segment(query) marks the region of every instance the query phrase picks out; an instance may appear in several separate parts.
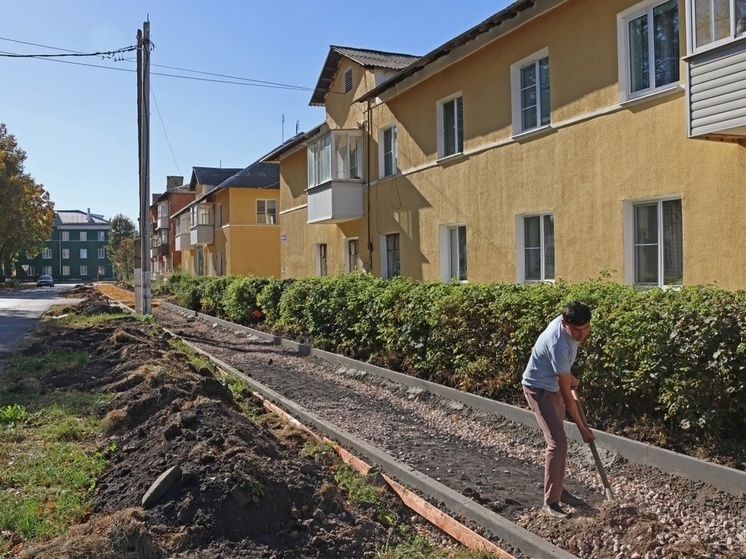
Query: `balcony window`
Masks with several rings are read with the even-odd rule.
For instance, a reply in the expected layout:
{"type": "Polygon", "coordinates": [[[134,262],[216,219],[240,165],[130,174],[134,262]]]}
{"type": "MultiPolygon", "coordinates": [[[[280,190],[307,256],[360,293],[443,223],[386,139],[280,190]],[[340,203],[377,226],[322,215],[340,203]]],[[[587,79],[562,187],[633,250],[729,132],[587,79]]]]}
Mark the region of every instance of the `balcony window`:
{"type": "Polygon", "coordinates": [[[728,41],[743,34],[746,29],[746,0],[689,0],[690,26],[690,49],[696,52],[728,41]]]}
{"type": "Polygon", "coordinates": [[[362,179],[362,152],[363,140],[361,131],[335,131],[309,143],[307,155],[308,173],[308,187],[311,188],[333,180],[351,180],[358,181],[362,179]]]}
{"type": "Polygon", "coordinates": [[[199,225],[212,225],[213,221],[212,216],[212,204],[199,204],[190,208],[190,227],[195,227],[199,225]]]}
{"type": "Polygon", "coordinates": [[[158,205],[158,216],[159,218],[168,217],[169,215],[169,207],[167,201],[166,203],[162,203],[158,205]]]}

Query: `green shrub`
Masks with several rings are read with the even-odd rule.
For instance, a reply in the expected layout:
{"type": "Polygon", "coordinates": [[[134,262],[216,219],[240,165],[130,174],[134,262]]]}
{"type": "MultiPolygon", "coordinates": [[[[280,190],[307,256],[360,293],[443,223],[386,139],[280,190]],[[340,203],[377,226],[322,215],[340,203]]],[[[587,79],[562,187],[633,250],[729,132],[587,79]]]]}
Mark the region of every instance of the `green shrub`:
{"type": "Polygon", "coordinates": [[[278,280],[274,278],[270,278],[267,283],[257,295],[257,304],[264,317],[265,322],[271,326],[277,326],[280,320],[280,304],[283,293],[287,286],[295,280],[291,279],[286,279],[278,280]]]}
{"type": "Polygon", "coordinates": [[[227,318],[227,312],[225,308],[227,291],[229,286],[238,279],[236,276],[219,276],[209,278],[204,284],[201,293],[200,303],[202,312],[220,318],[227,318]]]}
{"type": "Polygon", "coordinates": [[[261,315],[256,312],[260,310],[257,301],[257,296],[267,284],[270,281],[266,278],[261,278],[245,276],[237,276],[235,280],[228,285],[225,291],[224,309],[228,319],[238,324],[247,325],[255,324],[261,320],[261,315]]]}

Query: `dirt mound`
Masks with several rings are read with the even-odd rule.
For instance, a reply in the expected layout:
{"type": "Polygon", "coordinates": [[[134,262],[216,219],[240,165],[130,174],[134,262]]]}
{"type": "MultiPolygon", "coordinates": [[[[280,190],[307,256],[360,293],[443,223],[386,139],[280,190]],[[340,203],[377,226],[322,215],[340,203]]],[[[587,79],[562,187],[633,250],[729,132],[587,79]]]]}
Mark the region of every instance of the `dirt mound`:
{"type": "MultiPolygon", "coordinates": [[[[170,343],[170,336],[154,325],[126,316],[80,329],[52,329],[25,349],[25,353],[86,349],[92,355],[88,365],[73,371],[51,373],[40,381],[39,390],[80,390],[115,394],[107,410],[107,439],[102,442],[111,464],[98,481],[90,519],[55,540],[26,547],[19,556],[30,558],[153,557],[225,557],[301,559],[315,557],[369,558],[386,545],[396,545],[407,525],[411,535],[410,514],[392,497],[386,496],[381,507],[349,502],[334,483],[334,468],[327,452],[318,460],[306,455],[307,436],[270,415],[249,393],[242,394],[240,405],[226,385],[204,365],[194,364],[170,343]],[[399,529],[391,530],[381,520],[395,518],[399,529]],[[250,419],[241,411],[248,409],[255,415],[250,419]]],[[[100,298],[89,292],[90,297],[74,308],[86,315],[101,306],[100,298]]]]}

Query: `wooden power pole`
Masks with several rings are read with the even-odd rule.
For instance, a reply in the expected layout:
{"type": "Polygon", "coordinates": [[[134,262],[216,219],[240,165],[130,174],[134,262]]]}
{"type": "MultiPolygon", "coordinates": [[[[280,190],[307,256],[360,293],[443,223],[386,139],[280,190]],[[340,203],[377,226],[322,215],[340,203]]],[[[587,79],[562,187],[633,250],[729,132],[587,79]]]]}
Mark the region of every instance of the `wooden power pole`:
{"type": "Polygon", "coordinates": [[[140,242],[136,250],[140,263],[139,269],[135,265],[135,304],[137,313],[144,315],[152,313],[151,300],[151,283],[150,246],[151,222],[149,209],[150,189],[150,112],[149,108],[150,54],[151,49],[150,36],[150,22],[146,21],[143,25],[143,30],[138,30],[137,37],[138,44],[137,57],[137,82],[138,130],[138,142],[140,210],[139,221],[140,242]]]}

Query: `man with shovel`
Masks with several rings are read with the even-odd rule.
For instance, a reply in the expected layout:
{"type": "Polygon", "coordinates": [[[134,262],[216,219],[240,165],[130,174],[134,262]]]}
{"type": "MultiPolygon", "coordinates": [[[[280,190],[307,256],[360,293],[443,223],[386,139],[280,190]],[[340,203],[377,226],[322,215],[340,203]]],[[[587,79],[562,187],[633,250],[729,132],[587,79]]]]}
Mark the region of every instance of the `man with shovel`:
{"type": "Polygon", "coordinates": [[[568,445],[563,423],[566,412],[573,419],[585,443],[595,439],[579,410],[572,393],[578,386],[578,379],[570,372],[577,355],[578,344],[584,342],[589,334],[591,311],[589,307],[578,301],[567,305],[560,316],[556,317],[539,336],[533,348],[531,356],[522,378],[523,391],[529,405],[535,415],[546,442],[545,460],[544,503],[541,511],[556,518],[568,518],[568,513],[559,505],[562,493],[568,445]]]}

